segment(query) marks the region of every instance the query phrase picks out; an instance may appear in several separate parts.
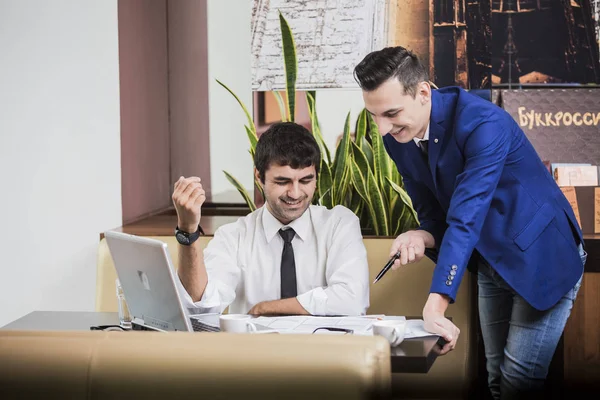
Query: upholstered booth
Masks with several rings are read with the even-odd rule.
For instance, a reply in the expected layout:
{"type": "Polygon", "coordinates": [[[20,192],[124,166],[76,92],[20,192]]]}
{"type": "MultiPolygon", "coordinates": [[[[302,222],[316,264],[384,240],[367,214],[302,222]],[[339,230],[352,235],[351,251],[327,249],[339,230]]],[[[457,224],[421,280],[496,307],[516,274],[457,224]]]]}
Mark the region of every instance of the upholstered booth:
{"type": "Polygon", "coordinates": [[[388,343],[380,337],[310,335],[249,335],[218,333],[203,333],[109,332],[88,331],[74,332],[16,331],[0,331],[0,399],[37,399],[44,398],[77,399],[181,399],[197,398],[218,399],[373,399],[389,398],[390,393],[390,352],[388,343]]]}

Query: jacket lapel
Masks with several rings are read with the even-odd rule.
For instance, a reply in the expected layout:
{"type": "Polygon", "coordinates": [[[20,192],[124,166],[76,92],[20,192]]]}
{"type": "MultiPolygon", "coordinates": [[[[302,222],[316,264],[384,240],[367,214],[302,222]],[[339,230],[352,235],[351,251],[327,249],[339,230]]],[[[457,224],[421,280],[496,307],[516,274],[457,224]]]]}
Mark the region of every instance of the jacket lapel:
{"type": "Polygon", "coordinates": [[[445,137],[445,129],[443,125],[444,119],[445,121],[444,102],[443,97],[439,94],[437,90],[432,90],[432,109],[430,118],[428,151],[429,169],[430,169],[434,185],[437,192],[437,163],[440,155],[440,151],[445,137]]]}

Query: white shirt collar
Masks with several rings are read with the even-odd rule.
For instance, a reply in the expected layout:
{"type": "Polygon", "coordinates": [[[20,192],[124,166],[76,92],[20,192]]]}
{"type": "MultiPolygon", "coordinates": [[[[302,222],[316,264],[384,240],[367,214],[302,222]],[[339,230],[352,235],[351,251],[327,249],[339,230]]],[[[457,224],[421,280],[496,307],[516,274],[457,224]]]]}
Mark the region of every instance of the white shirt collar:
{"type": "Polygon", "coordinates": [[[284,225],[271,214],[266,204],[263,207],[262,221],[267,242],[268,244],[276,236],[282,227],[288,227],[293,228],[299,238],[304,241],[307,239],[310,228],[310,205],[307,209],[301,216],[287,225],[284,225]]]}
{"type": "Polygon", "coordinates": [[[427,125],[426,131],[424,135],[423,139],[422,139],[415,137],[413,139],[416,145],[419,146],[420,146],[419,142],[423,140],[429,140],[430,124],[427,125]]]}

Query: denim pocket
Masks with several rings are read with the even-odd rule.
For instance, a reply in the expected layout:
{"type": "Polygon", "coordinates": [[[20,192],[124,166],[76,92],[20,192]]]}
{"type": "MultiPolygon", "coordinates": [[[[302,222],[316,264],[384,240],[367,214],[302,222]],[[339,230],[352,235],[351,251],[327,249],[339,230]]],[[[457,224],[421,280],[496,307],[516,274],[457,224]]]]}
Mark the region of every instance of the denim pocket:
{"type": "Polygon", "coordinates": [[[587,259],[588,254],[584,249],[581,243],[578,247],[580,257],[582,262],[582,265],[585,266],[587,259]]]}
{"type": "Polygon", "coordinates": [[[583,274],[582,275],[579,279],[575,285],[572,289],[570,298],[574,301],[576,298],[579,290],[582,284],[583,274]]]}
{"type": "MultiPolygon", "coordinates": [[[[574,301],[582,284],[583,276],[583,271],[582,274],[570,292],[569,291],[570,295],[569,298],[574,301]]],[[[580,244],[578,247],[580,258],[583,266],[585,266],[587,259],[588,254],[584,250],[582,245],[580,244]]]]}
{"type": "Polygon", "coordinates": [[[581,262],[582,260],[582,265],[585,266],[587,260],[587,256],[588,256],[587,252],[584,251],[582,255],[580,252],[581,262]]]}
{"type": "Polygon", "coordinates": [[[494,272],[495,272],[488,262],[482,257],[478,257],[477,264],[477,271],[478,275],[483,275],[487,277],[487,278],[494,279],[494,272]]]}

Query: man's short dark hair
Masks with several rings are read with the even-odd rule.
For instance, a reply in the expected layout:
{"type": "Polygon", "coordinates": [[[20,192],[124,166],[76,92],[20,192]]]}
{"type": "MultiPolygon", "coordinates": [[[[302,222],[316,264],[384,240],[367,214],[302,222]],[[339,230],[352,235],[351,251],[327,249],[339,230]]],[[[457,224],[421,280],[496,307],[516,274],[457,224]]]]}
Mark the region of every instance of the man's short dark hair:
{"type": "Polygon", "coordinates": [[[309,167],[314,165],[318,176],[321,158],[321,151],[313,135],[304,126],[291,122],[283,122],[271,125],[260,137],[255,150],[254,162],[255,166],[259,173],[260,180],[264,183],[265,175],[266,170],[273,164],[284,166],[289,166],[294,169],[300,169],[309,167]]]}
{"type": "Polygon", "coordinates": [[[396,77],[402,85],[405,93],[410,95],[414,98],[417,92],[417,87],[420,82],[428,81],[428,74],[425,68],[414,53],[400,46],[395,47],[389,47],[369,53],[354,69],[354,75],[356,80],[362,89],[366,91],[371,91],[376,89],[383,83],[392,77],[396,77]]]}

